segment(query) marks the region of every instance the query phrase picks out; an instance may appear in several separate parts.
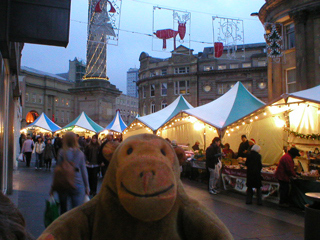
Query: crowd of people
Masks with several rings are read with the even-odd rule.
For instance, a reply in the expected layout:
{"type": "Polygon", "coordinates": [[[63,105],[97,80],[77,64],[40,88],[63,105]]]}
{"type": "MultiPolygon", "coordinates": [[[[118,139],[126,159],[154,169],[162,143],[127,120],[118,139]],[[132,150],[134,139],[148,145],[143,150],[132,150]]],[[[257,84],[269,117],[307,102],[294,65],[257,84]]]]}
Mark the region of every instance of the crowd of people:
{"type": "MultiPolygon", "coordinates": [[[[59,191],[57,192],[60,204],[60,212],[61,214],[67,211],[67,209],[69,198],[71,202],[71,209],[83,203],[86,195],[87,195],[91,198],[97,194],[97,189],[99,176],[103,177],[107,169],[109,162],[112,158],[112,154],[121,141],[121,138],[115,138],[111,132],[102,139],[99,139],[97,135],[85,138],[71,132],[68,132],[61,137],[58,133],[53,139],[48,135],[32,133],[34,134],[31,138],[31,134],[21,134],[20,138],[19,138],[20,150],[23,155],[23,159],[26,163],[26,167],[30,167],[32,153],[35,157],[35,169],[40,171],[44,166],[47,171],[51,171],[52,162],[55,158],[57,166],[65,160],[72,162],[75,170],[75,188],[70,191],[59,191]]],[[[54,190],[50,189],[50,194],[54,195],[54,190]]]]}

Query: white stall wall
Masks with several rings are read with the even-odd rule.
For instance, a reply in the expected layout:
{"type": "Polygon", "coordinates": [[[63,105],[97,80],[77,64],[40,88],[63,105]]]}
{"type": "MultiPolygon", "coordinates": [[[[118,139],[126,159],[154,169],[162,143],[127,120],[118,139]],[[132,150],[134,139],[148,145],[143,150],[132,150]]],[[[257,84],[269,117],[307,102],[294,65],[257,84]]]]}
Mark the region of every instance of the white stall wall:
{"type": "Polygon", "coordinates": [[[152,134],[152,132],[148,131],[144,128],[141,128],[137,130],[130,130],[125,134],[121,135],[123,136],[123,140],[124,140],[131,136],[140,134],[147,133],[152,134]]]}

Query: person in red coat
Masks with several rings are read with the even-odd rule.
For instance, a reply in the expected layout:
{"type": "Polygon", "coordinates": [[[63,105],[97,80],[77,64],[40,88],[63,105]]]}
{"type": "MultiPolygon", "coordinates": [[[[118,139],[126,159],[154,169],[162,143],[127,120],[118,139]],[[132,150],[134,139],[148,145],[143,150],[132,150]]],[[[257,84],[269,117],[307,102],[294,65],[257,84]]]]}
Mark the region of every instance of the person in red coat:
{"type": "Polygon", "coordinates": [[[278,180],[280,185],[280,190],[279,188],[280,194],[280,198],[279,205],[282,207],[288,207],[289,197],[289,191],[290,187],[289,186],[290,182],[290,178],[297,176],[294,170],[294,163],[293,159],[298,156],[300,156],[299,150],[293,147],[286,154],[282,156],[279,162],[279,164],[276,170],[275,176],[278,180]]]}

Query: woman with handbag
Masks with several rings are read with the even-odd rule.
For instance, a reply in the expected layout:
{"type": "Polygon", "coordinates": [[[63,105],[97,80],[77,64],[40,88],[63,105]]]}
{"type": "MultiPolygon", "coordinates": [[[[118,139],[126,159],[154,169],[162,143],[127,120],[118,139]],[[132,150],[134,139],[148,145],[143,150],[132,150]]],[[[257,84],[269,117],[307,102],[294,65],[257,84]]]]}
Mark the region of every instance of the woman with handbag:
{"type": "Polygon", "coordinates": [[[36,169],[41,169],[43,164],[43,152],[45,148],[45,143],[43,141],[42,137],[38,137],[34,146],[33,152],[36,154],[36,164],[35,169],[38,170],[36,169]]]}
{"type": "Polygon", "coordinates": [[[55,175],[58,168],[59,170],[59,165],[61,166],[68,163],[72,166],[73,174],[67,174],[74,177],[70,180],[74,181],[73,186],[67,187],[67,183],[63,189],[60,184],[59,188],[55,185],[56,176],[54,176],[53,186],[50,193],[52,196],[53,191],[57,191],[59,196],[60,206],[60,215],[67,211],[67,205],[69,198],[71,201],[71,208],[76,207],[84,203],[85,195],[89,195],[90,190],[89,189],[88,177],[86,168],[85,157],[83,153],[79,148],[78,142],[75,134],[71,132],[67,132],[64,137],[63,144],[63,149],[60,150],[57,157],[57,165],[55,171],[55,175]]]}
{"type": "Polygon", "coordinates": [[[21,152],[26,156],[26,167],[30,167],[30,164],[33,150],[34,146],[33,140],[31,139],[31,135],[29,134],[27,134],[27,140],[24,141],[21,152]]]}

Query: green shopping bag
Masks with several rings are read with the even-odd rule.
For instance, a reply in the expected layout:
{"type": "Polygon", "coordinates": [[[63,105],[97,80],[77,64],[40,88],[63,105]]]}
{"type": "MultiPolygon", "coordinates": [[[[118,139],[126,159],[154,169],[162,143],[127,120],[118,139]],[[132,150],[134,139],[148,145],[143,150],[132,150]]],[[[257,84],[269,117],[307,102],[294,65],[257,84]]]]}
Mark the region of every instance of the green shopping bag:
{"type": "Polygon", "coordinates": [[[56,201],[52,195],[49,200],[46,200],[46,207],[44,217],[44,223],[45,227],[49,226],[54,220],[60,216],[59,209],[59,202],[56,201]]]}

